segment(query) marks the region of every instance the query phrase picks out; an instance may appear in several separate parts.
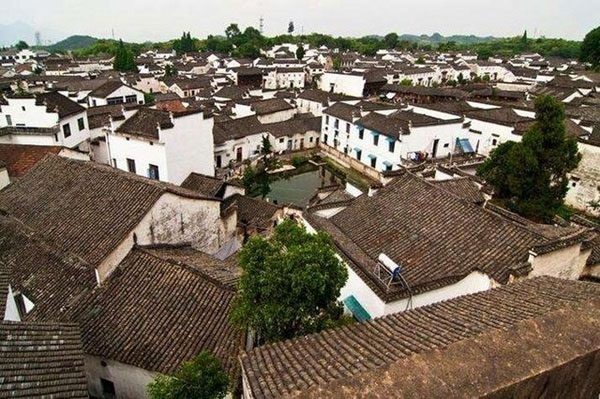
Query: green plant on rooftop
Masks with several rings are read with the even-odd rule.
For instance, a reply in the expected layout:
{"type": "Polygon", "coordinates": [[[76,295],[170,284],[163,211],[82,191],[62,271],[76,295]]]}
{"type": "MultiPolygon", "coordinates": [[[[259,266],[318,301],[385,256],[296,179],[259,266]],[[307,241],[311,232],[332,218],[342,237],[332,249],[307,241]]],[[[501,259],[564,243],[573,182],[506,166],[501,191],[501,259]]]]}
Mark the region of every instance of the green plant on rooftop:
{"type": "Polygon", "coordinates": [[[148,392],[151,399],[221,399],[226,395],[229,385],[229,377],[222,368],[218,359],[213,355],[207,351],[203,351],[193,359],[182,364],[180,368],[172,375],[160,375],[153,380],[148,386],[148,392]]]}
{"type": "Polygon", "coordinates": [[[233,322],[241,328],[251,331],[256,334],[258,343],[272,342],[317,332],[347,321],[342,318],[343,310],[337,298],[348,277],[347,271],[335,252],[330,237],[322,232],[315,234],[308,233],[305,228],[291,220],[286,220],[276,227],[273,236],[269,239],[259,236],[252,237],[241,251],[239,259],[242,271],[232,315],[233,322]]]}
{"type": "Polygon", "coordinates": [[[563,105],[551,96],[541,96],[535,101],[536,121],[524,134],[521,142],[507,142],[500,145],[494,150],[484,164],[476,172],[494,187],[496,197],[505,200],[508,207],[522,215],[537,221],[550,222],[561,209],[568,189],[568,180],[567,173],[576,168],[581,158],[574,138],[567,137],[564,123],[565,115],[563,105]]]}

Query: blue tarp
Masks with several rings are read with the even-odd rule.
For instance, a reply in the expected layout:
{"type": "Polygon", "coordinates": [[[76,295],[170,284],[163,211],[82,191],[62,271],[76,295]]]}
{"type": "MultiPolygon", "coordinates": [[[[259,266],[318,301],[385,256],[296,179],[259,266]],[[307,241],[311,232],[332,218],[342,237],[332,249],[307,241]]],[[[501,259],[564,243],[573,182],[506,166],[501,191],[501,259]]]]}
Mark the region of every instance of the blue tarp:
{"type": "Polygon", "coordinates": [[[353,295],[351,295],[343,300],[343,302],[346,307],[353,315],[356,319],[360,322],[371,320],[371,316],[362,306],[356,299],[353,295]]]}

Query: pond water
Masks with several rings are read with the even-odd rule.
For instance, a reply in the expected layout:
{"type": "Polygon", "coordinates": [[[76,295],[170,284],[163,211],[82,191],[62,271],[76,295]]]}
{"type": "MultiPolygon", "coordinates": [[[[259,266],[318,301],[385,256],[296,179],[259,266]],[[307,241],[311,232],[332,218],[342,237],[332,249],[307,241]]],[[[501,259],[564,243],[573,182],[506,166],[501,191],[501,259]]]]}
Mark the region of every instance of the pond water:
{"type": "Polygon", "coordinates": [[[270,183],[271,192],[266,196],[271,202],[275,202],[279,204],[293,204],[301,207],[305,207],[318,188],[341,182],[341,179],[335,176],[327,169],[320,167],[319,169],[301,173],[287,178],[281,178],[270,183]]]}

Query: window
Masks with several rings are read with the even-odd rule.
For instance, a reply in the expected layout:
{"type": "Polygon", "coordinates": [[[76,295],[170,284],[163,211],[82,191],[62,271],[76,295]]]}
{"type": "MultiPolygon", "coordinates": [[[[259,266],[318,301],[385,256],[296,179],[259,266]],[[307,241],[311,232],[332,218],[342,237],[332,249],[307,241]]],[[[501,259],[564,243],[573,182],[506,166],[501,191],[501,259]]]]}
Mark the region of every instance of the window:
{"type": "Polygon", "coordinates": [[[79,130],[80,131],[84,129],[85,129],[85,125],[84,120],[83,118],[79,118],[77,122],[78,122],[78,126],[79,130]]]}
{"type": "Polygon", "coordinates": [[[314,140],[313,139],[315,138],[311,137],[309,139],[310,144],[311,142],[312,144],[314,140]]]}
{"type": "Polygon", "coordinates": [[[362,154],[362,150],[356,150],[356,159],[360,161],[361,159],[362,154]]]}
{"type": "Polygon", "coordinates": [[[443,147],[446,148],[450,147],[449,146],[449,143],[445,143],[443,147]]]}
{"type": "Polygon", "coordinates": [[[323,137],[323,141],[326,145],[328,141],[328,135],[326,134],[325,133],[323,137]]]}
{"type": "Polygon", "coordinates": [[[279,141],[279,143],[284,143],[285,142],[285,138],[280,138],[279,141]]]}
{"type": "Polygon", "coordinates": [[[359,139],[361,139],[361,141],[364,137],[364,128],[360,128],[359,131],[359,139]]]}
{"type": "Polygon", "coordinates": [[[497,139],[493,139],[492,141],[492,145],[495,146],[497,145],[497,139]]]}
{"type": "Polygon", "coordinates": [[[5,118],[6,116],[6,121],[8,126],[12,126],[12,120],[10,115],[6,115],[5,118]]]}
{"type": "Polygon", "coordinates": [[[374,146],[377,146],[378,144],[379,139],[379,135],[375,134],[374,136],[373,134],[373,142],[374,146]]]}
{"type": "Polygon", "coordinates": [[[391,171],[392,169],[392,164],[389,163],[385,165],[385,170],[387,171],[391,171]]]}
{"type": "Polygon", "coordinates": [[[127,95],[129,96],[125,96],[125,102],[128,103],[136,103],[137,101],[137,96],[135,95],[127,95]]]}
{"type": "Polygon", "coordinates": [[[222,166],[222,159],[221,155],[217,155],[219,156],[216,156],[216,166],[217,168],[221,168],[222,166]]]}
{"type": "Polygon", "coordinates": [[[127,163],[128,171],[134,173],[136,173],[136,167],[135,160],[127,158],[127,163]]]}
{"type": "Polygon", "coordinates": [[[116,393],[114,384],[112,381],[101,378],[101,384],[103,396],[105,398],[116,398],[116,393]]]}
{"type": "Polygon", "coordinates": [[[113,105],[115,104],[119,104],[123,103],[123,98],[121,97],[110,97],[112,98],[107,98],[107,104],[113,105]]]}
{"type": "Polygon", "coordinates": [[[62,126],[63,133],[65,138],[69,137],[71,134],[70,125],[67,123],[62,126]]]}
{"type": "Polygon", "coordinates": [[[325,118],[325,124],[328,125],[329,123],[329,115],[326,115],[325,118]]]}
{"type": "Polygon", "coordinates": [[[375,168],[376,167],[377,159],[376,157],[372,156],[371,155],[370,163],[371,167],[375,168]]]}
{"type": "Polygon", "coordinates": [[[22,108],[22,111],[26,111],[26,110],[25,106],[20,107],[22,108]]]}
{"type": "Polygon", "coordinates": [[[350,124],[348,123],[346,123],[346,133],[350,133],[350,124]]]}
{"type": "Polygon", "coordinates": [[[117,161],[114,157],[112,160],[112,166],[115,168],[117,168],[117,161]]]}
{"type": "Polygon", "coordinates": [[[388,141],[388,144],[389,152],[393,153],[395,149],[395,141],[390,141],[392,140],[388,141]]]}
{"type": "Polygon", "coordinates": [[[150,179],[159,180],[159,170],[158,166],[150,164],[149,165],[148,172],[148,176],[150,179]]]}
{"type": "Polygon", "coordinates": [[[334,124],[334,128],[337,129],[339,128],[339,120],[337,119],[335,119],[334,124]]]}

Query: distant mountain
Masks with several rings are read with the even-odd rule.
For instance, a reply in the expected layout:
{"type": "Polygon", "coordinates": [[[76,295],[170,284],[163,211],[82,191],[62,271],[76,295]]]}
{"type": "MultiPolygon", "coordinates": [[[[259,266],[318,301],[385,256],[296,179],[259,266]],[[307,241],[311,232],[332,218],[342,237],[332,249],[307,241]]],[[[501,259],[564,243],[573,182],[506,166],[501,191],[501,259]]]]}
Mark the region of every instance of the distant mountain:
{"type": "Polygon", "coordinates": [[[52,45],[47,47],[47,50],[53,52],[69,51],[84,48],[92,45],[96,43],[98,39],[90,36],[84,35],[73,35],[52,45]]]}
{"type": "Polygon", "coordinates": [[[35,32],[40,31],[42,44],[46,44],[51,43],[59,38],[64,37],[65,34],[52,29],[46,29],[42,27],[34,27],[26,23],[19,21],[8,24],[0,24],[0,46],[11,46],[17,43],[18,41],[23,40],[30,45],[35,45],[35,32]]]}

